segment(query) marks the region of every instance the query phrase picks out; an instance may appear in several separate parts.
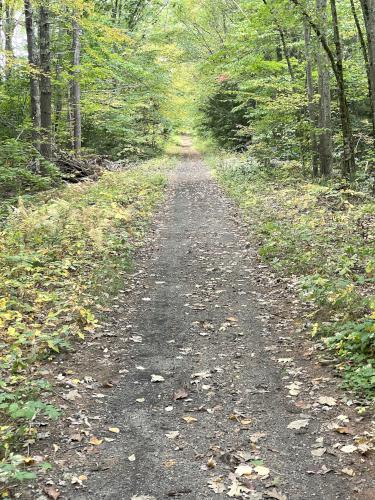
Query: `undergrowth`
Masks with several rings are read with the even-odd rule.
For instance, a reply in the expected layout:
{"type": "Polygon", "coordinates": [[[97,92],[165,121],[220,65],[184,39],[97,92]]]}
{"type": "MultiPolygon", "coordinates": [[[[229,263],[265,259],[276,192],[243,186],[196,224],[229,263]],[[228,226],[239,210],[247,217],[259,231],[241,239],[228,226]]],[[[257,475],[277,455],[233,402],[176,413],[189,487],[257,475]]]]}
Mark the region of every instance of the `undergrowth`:
{"type": "Polygon", "coordinates": [[[160,161],[154,160],[135,170],[123,173],[107,173],[97,183],[87,182],[57,191],[44,203],[24,203],[22,198],[0,230],[0,383],[1,387],[0,402],[0,483],[35,477],[36,469],[49,469],[47,462],[36,465],[28,453],[29,446],[37,439],[38,430],[37,419],[50,420],[59,418],[60,410],[48,402],[54,390],[43,377],[43,365],[60,353],[69,349],[72,343],[83,339],[99,325],[95,312],[100,311],[102,298],[110,291],[115,278],[129,267],[132,249],[141,243],[150,215],[163,194],[166,180],[160,161]]]}
{"type": "Polygon", "coordinates": [[[212,165],[219,181],[244,210],[260,243],[259,252],[261,257],[281,273],[297,276],[301,297],[313,307],[312,334],[321,339],[337,358],[337,368],[342,372],[346,385],[374,398],[375,380],[375,204],[371,194],[347,184],[331,182],[319,184],[306,181],[300,166],[292,162],[284,162],[266,169],[256,161],[244,155],[232,155],[223,159],[211,158],[212,165]]]}

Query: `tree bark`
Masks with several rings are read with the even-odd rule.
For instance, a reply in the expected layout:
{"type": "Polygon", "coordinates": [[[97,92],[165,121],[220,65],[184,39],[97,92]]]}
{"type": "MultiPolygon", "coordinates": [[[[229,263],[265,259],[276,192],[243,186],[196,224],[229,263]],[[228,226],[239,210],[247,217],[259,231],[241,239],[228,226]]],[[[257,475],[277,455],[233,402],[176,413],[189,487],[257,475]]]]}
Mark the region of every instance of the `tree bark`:
{"type": "Polygon", "coordinates": [[[316,177],[319,175],[319,159],[317,142],[316,131],[316,108],[314,100],[314,85],[312,69],[313,67],[312,61],[311,40],[311,28],[305,20],[304,25],[304,36],[306,60],[306,82],[308,102],[308,108],[310,127],[310,145],[312,153],[312,166],[313,176],[316,177]]]}
{"type": "Polygon", "coordinates": [[[343,174],[349,176],[353,174],[355,170],[355,159],[353,139],[349,109],[346,96],[346,92],[343,69],[343,57],[336,4],[336,0],[330,0],[333,28],[334,40],[336,51],[336,65],[339,78],[338,81],[338,92],[342,129],[344,147],[343,164],[343,174]]]}
{"type": "Polygon", "coordinates": [[[41,76],[40,81],[40,98],[41,120],[41,132],[42,136],[41,141],[41,152],[44,157],[51,160],[52,154],[52,105],[51,72],[51,52],[50,29],[50,14],[47,6],[42,5],[39,9],[39,39],[41,76]]]}
{"type": "MultiPolygon", "coordinates": [[[[321,46],[317,46],[317,53],[318,84],[319,94],[319,119],[318,123],[319,127],[319,151],[320,173],[321,177],[327,177],[331,175],[332,167],[332,122],[331,99],[330,77],[327,56],[321,46]]],[[[327,23],[327,0],[316,0],[316,8],[317,16],[321,21],[321,29],[326,37],[327,23]]]]}
{"type": "Polygon", "coordinates": [[[344,151],[342,161],[342,170],[344,176],[349,176],[353,174],[355,170],[355,159],[353,139],[349,109],[346,97],[346,90],[343,69],[343,60],[336,5],[335,0],[330,0],[335,46],[335,53],[331,50],[326,36],[319,26],[314,22],[309,14],[303,7],[300,0],[289,0],[301,9],[302,14],[311,27],[314,31],[324,50],[330,62],[336,79],[340,113],[341,125],[343,140],[344,151]]]}
{"type": "Polygon", "coordinates": [[[40,94],[38,73],[35,38],[33,20],[33,10],[30,0],[24,0],[25,20],[26,33],[27,37],[28,60],[30,68],[30,108],[33,131],[32,129],[33,142],[36,149],[40,152],[40,130],[41,124],[40,101],[40,94]]]}
{"type": "Polygon", "coordinates": [[[5,20],[4,24],[5,46],[5,73],[6,79],[10,78],[14,56],[13,45],[13,39],[15,27],[14,12],[14,6],[10,5],[9,0],[5,2],[5,20]]]}
{"type": "MultiPolygon", "coordinates": [[[[375,136],[375,0],[360,0],[363,14],[367,38],[367,72],[369,81],[369,85],[371,104],[372,119],[374,131],[374,138],[375,136]]],[[[362,48],[365,42],[361,40],[362,48]]],[[[366,46],[365,48],[365,54],[366,52],[366,46]]]]}
{"type": "Polygon", "coordinates": [[[81,44],[80,40],[81,32],[80,27],[76,19],[73,19],[72,34],[72,60],[73,66],[72,71],[71,90],[70,94],[71,98],[71,106],[73,122],[73,144],[75,152],[79,153],[81,149],[82,136],[81,129],[82,129],[81,122],[81,91],[79,77],[79,72],[81,48],[81,44]]]}

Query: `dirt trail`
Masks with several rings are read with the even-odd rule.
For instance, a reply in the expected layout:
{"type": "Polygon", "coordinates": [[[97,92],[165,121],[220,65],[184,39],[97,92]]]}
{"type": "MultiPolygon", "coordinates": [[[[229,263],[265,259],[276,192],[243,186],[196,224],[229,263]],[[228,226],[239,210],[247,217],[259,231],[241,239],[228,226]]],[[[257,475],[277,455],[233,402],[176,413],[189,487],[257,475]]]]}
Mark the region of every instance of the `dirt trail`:
{"type": "Polygon", "coordinates": [[[85,488],[66,490],[61,498],[80,500],[110,499],[115,500],[181,498],[185,500],[225,499],[229,496],[254,499],[274,498],[294,500],[372,498],[370,481],[363,485],[358,474],[354,479],[340,472],[342,468],[361,462],[359,455],[346,455],[333,447],[337,441],[347,444],[346,436],[324,431],[324,444],[315,441],[323,435],[322,428],[343,412],[342,408],[318,405],[297,407],[285,386],[298,379],[305,369],[294,367],[295,375],[286,372],[287,360],[278,363],[275,344],[286,343],[264,325],[264,304],[259,299],[259,286],[253,266],[253,254],[248,247],[245,227],[235,220],[233,207],[220,190],[198,156],[190,152],[187,140],[184,145],[186,153],[173,176],[169,199],[157,223],[156,243],[136,279],[138,288],[143,287],[128,317],[119,320],[116,329],[125,331],[120,361],[122,378],[98,410],[102,428],[118,427],[121,433],[109,435],[115,440],[98,447],[82,461],[79,472],[88,474],[85,488]],[[241,463],[263,466],[249,478],[236,479],[233,473],[241,463]],[[298,430],[288,429],[288,423],[304,419],[308,425],[298,430]],[[310,451],[327,448],[322,457],[314,457],[310,451]],[[152,375],[162,376],[161,382],[151,382],[152,375]],[[357,493],[365,486],[367,492],[357,493]]]}

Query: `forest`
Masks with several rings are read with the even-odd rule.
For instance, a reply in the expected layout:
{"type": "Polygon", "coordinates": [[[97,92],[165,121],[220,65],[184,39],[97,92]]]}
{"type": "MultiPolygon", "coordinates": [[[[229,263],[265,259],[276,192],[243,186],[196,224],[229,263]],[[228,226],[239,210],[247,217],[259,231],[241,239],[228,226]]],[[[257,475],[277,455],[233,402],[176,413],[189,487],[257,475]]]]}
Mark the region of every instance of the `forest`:
{"type": "MultiPolygon", "coordinates": [[[[60,489],[51,481],[27,497],[24,482],[43,481],[56,467],[50,453],[44,453],[41,427],[63,420],[86,378],[64,368],[72,352],[86,351],[116,307],[113,299],[130,293],[127,281],[137,267],[136,255],[145,244],[155,215],[168,197],[171,181],[182,162],[200,157],[223,194],[236,205],[259,264],[272,270],[274,283],[283,283],[303,309],[294,331],[313,342],[314,358],[319,366],[334,371],[337,383],[355,403],[359,419],[366,419],[373,409],[375,376],[375,0],[59,0],[0,0],[0,498],[60,498],[60,489]]],[[[367,456],[375,441],[367,435],[353,445],[367,456]]],[[[246,484],[229,496],[245,498],[290,498],[286,496],[246,496],[246,484]]],[[[83,473],[68,481],[78,488],[88,479],[83,473]]],[[[85,434],[92,448],[104,441],[85,434]]],[[[224,492],[217,483],[209,483],[215,494],[224,492]]],[[[52,442],[55,456],[62,445],[52,442]]],[[[133,496],[112,498],[156,498],[149,496],[133,496]]],[[[264,467],[257,458],[252,467],[264,467]]],[[[285,298],[280,291],[280,308],[285,298]]]]}

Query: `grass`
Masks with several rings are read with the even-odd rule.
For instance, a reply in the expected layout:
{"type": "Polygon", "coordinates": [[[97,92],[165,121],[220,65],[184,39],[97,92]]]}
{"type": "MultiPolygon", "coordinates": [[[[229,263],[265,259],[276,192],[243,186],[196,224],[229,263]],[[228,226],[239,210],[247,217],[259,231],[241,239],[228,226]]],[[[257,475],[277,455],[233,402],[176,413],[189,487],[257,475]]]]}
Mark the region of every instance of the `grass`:
{"type": "Polygon", "coordinates": [[[224,156],[224,158],[211,157],[209,161],[219,181],[229,195],[235,199],[248,217],[259,244],[259,256],[279,272],[297,277],[302,299],[312,307],[313,313],[304,319],[312,323],[311,333],[325,343],[335,356],[337,369],[342,373],[346,385],[369,397],[374,398],[375,380],[375,204],[372,195],[344,185],[314,183],[309,181],[299,165],[294,162],[284,163],[272,169],[265,170],[254,160],[243,155],[224,156]]]}
{"type": "MultiPolygon", "coordinates": [[[[36,477],[32,462],[25,451],[35,438],[37,432],[33,421],[38,415],[48,420],[60,418],[60,410],[47,403],[52,389],[41,375],[43,364],[69,348],[72,342],[81,341],[98,327],[97,313],[101,310],[103,301],[118,283],[116,276],[126,273],[130,266],[133,249],[141,244],[150,218],[157,204],[161,201],[166,184],[165,171],[172,163],[165,165],[163,160],[154,160],[134,170],[123,173],[107,173],[97,182],[86,182],[45,194],[44,201],[24,203],[21,197],[18,205],[0,229],[0,383],[1,387],[0,402],[0,479],[3,483],[36,477]]],[[[40,464],[38,468],[49,468],[50,464],[40,464]]]]}

